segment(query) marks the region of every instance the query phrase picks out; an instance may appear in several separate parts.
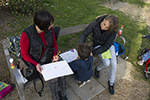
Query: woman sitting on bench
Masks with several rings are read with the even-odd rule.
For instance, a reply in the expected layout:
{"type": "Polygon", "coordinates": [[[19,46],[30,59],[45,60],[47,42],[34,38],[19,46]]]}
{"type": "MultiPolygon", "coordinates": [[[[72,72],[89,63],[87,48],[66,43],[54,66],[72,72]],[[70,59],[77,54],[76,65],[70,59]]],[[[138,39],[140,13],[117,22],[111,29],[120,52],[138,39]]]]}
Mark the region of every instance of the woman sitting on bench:
{"type": "MultiPolygon", "coordinates": [[[[58,48],[57,43],[56,41],[60,30],[60,28],[58,27],[53,28],[54,18],[50,13],[44,10],[41,10],[37,12],[34,17],[34,24],[25,29],[22,33],[20,42],[21,50],[21,55],[23,59],[27,62],[28,62],[34,65],[35,66],[37,71],[42,74],[41,70],[42,70],[41,64],[43,64],[40,61],[43,55],[46,50],[47,47],[54,49],[53,52],[52,56],[47,59],[52,59],[52,57],[54,61],[58,61],[59,57],[57,56],[56,56],[58,48]]],[[[60,78],[56,78],[49,81],[49,85],[52,93],[53,100],[59,100],[58,91],[58,85],[60,85],[60,98],[63,100],[68,100],[66,96],[66,82],[65,77],[58,77],[60,78]]],[[[49,61],[48,63],[50,63],[49,61]]]]}

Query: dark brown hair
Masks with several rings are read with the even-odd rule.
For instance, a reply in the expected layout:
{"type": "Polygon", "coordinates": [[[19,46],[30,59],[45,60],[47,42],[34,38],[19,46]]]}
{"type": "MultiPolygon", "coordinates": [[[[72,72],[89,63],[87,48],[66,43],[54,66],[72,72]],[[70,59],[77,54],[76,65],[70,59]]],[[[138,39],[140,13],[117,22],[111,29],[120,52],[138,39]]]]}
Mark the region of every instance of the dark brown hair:
{"type": "Polygon", "coordinates": [[[91,51],[90,47],[86,44],[84,43],[82,43],[78,45],[77,50],[79,57],[84,60],[88,58],[89,58],[91,51]]]}
{"type": "Polygon", "coordinates": [[[105,19],[105,20],[109,21],[108,33],[110,33],[112,31],[116,32],[118,29],[119,22],[119,18],[116,16],[112,15],[108,15],[105,19]]]}
{"type": "Polygon", "coordinates": [[[34,21],[35,25],[37,25],[40,30],[48,30],[48,28],[50,25],[50,24],[54,22],[54,18],[49,12],[44,10],[41,10],[37,12],[34,17],[34,21]]]}

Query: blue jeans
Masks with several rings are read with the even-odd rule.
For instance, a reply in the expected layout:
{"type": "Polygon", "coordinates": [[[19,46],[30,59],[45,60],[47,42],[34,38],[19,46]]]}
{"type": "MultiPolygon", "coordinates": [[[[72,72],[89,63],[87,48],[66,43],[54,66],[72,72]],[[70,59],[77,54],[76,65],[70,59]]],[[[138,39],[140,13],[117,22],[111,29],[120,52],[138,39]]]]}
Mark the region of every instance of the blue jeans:
{"type": "Polygon", "coordinates": [[[110,85],[114,84],[115,78],[117,67],[117,60],[116,59],[115,48],[113,44],[109,49],[109,50],[111,54],[112,58],[108,59],[103,59],[102,58],[101,54],[97,55],[102,59],[102,62],[101,61],[100,66],[97,67],[97,71],[99,71],[104,68],[109,66],[110,64],[110,74],[109,79],[110,85]]]}
{"type": "Polygon", "coordinates": [[[146,52],[142,58],[142,60],[147,61],[150,57],[150,50],[147,52],[146,52]]]}

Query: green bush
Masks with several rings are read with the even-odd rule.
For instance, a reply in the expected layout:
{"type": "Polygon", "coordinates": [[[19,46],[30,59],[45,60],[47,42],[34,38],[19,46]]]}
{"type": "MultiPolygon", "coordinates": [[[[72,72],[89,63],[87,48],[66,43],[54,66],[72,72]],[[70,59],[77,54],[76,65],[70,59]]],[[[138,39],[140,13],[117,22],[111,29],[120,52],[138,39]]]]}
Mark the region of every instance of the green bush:
{"type": "Polygon", "coordinates": [[[43,9],[43,4],[42,0],[5,0],[5,3],[3,3],[3,6],[9,10],[10,10],[11,13],[16,14],[20,14],[21,13],[22,14],[29,15],[39,10],[43,9]]]}

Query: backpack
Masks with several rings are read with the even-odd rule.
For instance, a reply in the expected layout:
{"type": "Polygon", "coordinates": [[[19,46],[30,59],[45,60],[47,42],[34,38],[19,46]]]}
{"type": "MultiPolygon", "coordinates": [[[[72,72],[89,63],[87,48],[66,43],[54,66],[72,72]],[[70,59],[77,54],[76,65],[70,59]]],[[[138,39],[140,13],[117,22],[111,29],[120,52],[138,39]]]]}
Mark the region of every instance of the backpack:
{"type": "Polygon", "coordinates": [[[116,56],[122,55],[126,52],[125,51],[124,47],[120,44],[116,42],[113,42],[114,46],[115,46],[115,50],[116,56]]]}
{"type": "Polygon", "coordinates": [[[18,58],[22,57],[21,56],[20,51],[20,36],[11,36],[13,37],[9,37],[7,38],[10,44],[9,48],[8,49],[9,52],[14,55],[18,58]]]}
{"type": "Polygon", "coordinates": [[[0,99],[6,95],[10,92],[12,91],[12,86],[4,82],[0,82],[0,99]]]}

